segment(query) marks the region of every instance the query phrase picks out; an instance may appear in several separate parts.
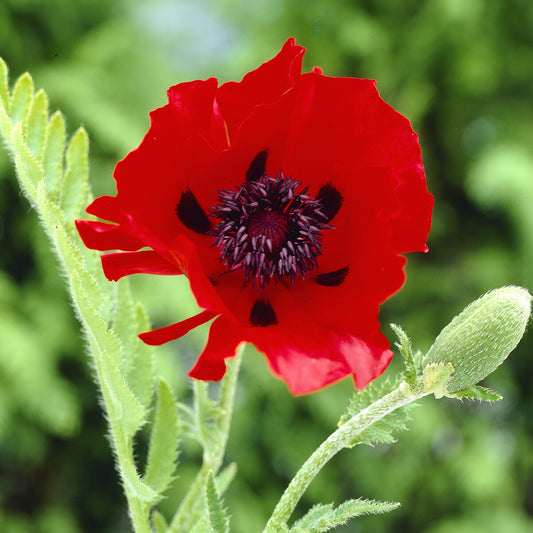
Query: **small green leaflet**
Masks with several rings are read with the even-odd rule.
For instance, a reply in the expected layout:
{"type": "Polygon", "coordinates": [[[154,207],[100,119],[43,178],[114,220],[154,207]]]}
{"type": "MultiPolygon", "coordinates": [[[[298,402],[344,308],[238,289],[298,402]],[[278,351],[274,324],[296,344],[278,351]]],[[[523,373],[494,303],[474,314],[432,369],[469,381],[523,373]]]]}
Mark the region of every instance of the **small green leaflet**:
{"type": "MultiPolygon", "coordinates": [[[[416,405],[411,403],[392,412],[384,416],[366,429],[354,437],[347,447],[352,447],[358,444],[363,444],[372,445],[376,443],[392,443],[396,440],[392,433],[407,429],[407,422],[411,419],[408,415],[409,409],[416,405]]],[[[388,380],[379,385],[372,383],[365,389],[357,392],[352,396],[347,410],[340,419],[338,424],[340,427],[373,403],[394,390],[399,385],[399,381],[392,383],[388,380]]]]}
{"type": "Polygon", "coordinates": [[[168,524],[162,514],[158,510],[154,510],[151,515],[151,523],[154,533],[166,533],[168,528],[168,524]]]}
{"type": "Polygon", "coordinates": [[[215,533],[229,533],[229,520],[221,498],[220,497],[216,489],[214,478],[212,473],[210,471],[206,486],[206,500],[208,511],[209,524],[215,533]]]}
{"type": "Polygon", "coordinates": [[[171,390],[167,383],[162,378],[159,383],[154,423],[153,423],[145,475],[144,480],[149,486],[160,494],[166,490],[174,478],[178,455],[179,428],[176,403],[171,390]]]}
{"type": "Polygon", "coordinates": [[[290,530],[290,533],[324,533],[340,525],[345,523],[350,519],[359,516],[369,514],[379,514],[391,511],[398,508],[401,504],[397,503],[382,502],[371,500],[356,499],[346,501],[333,510],[333,504],[320,504],[313,507],[304,517],[297,521],[290,530]]]}
{"type": "Polygon", "coordinates": [[[452,398],[485,401],[491,402],[498,401],[502,399],[501,395],[488,389],[476,385],[463,390],[452,393],[447,394],[446,396],[452,398]]]}

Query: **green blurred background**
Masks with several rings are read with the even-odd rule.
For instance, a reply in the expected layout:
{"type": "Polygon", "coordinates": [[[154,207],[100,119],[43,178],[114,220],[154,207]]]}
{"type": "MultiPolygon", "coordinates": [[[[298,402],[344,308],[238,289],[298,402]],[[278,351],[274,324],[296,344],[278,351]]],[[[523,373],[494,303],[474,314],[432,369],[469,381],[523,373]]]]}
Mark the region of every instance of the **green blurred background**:
{"type": "MultiPolygon", "coordinates": [[[[166,87],[190,79],[216,76],[223,81],[236,79],[276,53],[289,35],[306,47],[305,70],[319,64],[327,75],[375,78],[383,98],[410,119],[420,136],[429,187],[436,199],[429,254],[410,254],[406,287],[382,307],[383,332],[392,340],[389,322],[401,323],[421,351],[427,349],[440,329],[470,301],[491,288],[510,283],[533,287],[533,5],[529,0],[405,0],[398,2],[339,0],[167,0],[2,0],[0,7],[0,54],[9,65],[12,80],[27,69],[50,96],[52,108],[64,111],[72,132],[81,122],[91,137],[91,178],[95,194],[113,193],[112,169],[116,161],[138,144],[148,127],[148,111],[165,103],[166,87]]],[[[124,500],[116,477],[89,361],[54,257],[30,207],[20,193],[6,152],[0,151],[0,522],[2,533],[120,533],[130,531],[124,500]]],[[[504,401],[491,405],[425,399],[412,413],[411,430],[399,435],[399,443],[343,451],[312,484],[299,512],[313,504],[361,496],[403,503],[401,509],[388,515],[355,519],[338,532],[525,533],[533,530],[533,393],[530,358],[533,342],[531,334],[486,384],[504,394],[504,401]]],[[[226,497],[236,533],[259,531],[289,479],[306,457],[333,429],[354,387],[348,380],[317,394],[295,399],[270,375],[260,355],[248,348],[240,381],[227,461],[238,461],[239,472],[226,497]]],[[[132,281],[138,298],[145,303],[156,326],[187,316],[195,306],[183,279],[136,276],[132,281]]],[[[190,394],[185,374],[205,340],[205,328],[158,350],[157,362],[182,400],[190,394]]],[[[188,443],[182,456],[181,476],[162,508],[168,514],[193,474],[200,450],[188,443]]],[[[145,437],[139,436],[139,458],[145,452],[145,437]]],[[[395,375],[395,362],[386,374],[395,375]]]]}

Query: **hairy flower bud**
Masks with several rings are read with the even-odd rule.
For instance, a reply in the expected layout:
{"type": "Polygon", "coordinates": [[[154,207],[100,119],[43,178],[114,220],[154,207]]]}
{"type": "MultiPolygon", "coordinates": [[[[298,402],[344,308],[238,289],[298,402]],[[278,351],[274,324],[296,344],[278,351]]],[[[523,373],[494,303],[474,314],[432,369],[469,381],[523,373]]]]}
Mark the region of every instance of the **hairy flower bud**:
{"type": "Polygon", "coordinates": [[[507,357],[523,336],[531,311],[531,296],[527,290],[519,287],[510,286],[491,291],[469,305],[443,329],[424,358],[424,366],[451,362],[454,372],[446,388],[448,392],[453,393],[475,385],[494,371],[507,357]]]}

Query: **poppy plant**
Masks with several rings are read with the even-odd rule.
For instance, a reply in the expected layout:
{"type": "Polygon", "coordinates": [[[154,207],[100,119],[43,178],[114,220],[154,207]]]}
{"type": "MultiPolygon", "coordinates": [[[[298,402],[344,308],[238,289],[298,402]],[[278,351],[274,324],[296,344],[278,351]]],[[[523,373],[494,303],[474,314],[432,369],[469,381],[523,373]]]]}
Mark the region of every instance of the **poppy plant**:
{"type": "Polygon", "coordinates": [[[300,73],[304,49],[290,38],[275,57],[243,77],[242,81],[219,84],[217,78],[182,83],[168,89],[168,104],[152,112],[150,129],[139,146],[117,164],[114,174],[118,194],[97,198],[86,211],[106,221],[79,220],[76,225],[86,247],[102,251],[122,250],[101,255],[104,273],[111,281],[135,273],[187,276],[201,312],[178,323],[139,335],[146,344],[158,345],[177,338],[213,318],[205,348],[189,375],[199,380],[220,380],[226,371],[225,359],[233,357],[240,342],[252,342],[266,357],[272,371],[286,382],[292,394],[307,394],[352,374],[359,390],[384,371],[393,355],[379,328],[379,305],[400,289],[404,281],[405,252],[425,251],[434,200],[427,190],[418,138],[407,120],[381,99],[372,80],[324,76],[317,66],[310,73],[300,73]]]}

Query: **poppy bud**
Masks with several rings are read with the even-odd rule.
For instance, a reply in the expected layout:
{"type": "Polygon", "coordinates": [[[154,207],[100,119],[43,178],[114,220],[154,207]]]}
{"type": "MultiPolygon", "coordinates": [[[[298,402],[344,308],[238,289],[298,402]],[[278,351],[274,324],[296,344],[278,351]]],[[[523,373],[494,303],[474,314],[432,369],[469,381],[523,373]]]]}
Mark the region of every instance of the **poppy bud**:
{"type": "Polygon", "coordinates": [[[424,366],[444,364],[451,364],[454,371],[446,387],[447,392],[454,393],[475,385],[494,371],[507,357],[523,336],[531,311],[531,296],[527,290],[519,287],[510,286],[492,290],[469,305],[443,329],[424,358],[424,366]]]}

